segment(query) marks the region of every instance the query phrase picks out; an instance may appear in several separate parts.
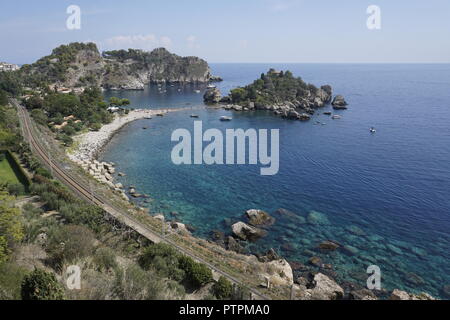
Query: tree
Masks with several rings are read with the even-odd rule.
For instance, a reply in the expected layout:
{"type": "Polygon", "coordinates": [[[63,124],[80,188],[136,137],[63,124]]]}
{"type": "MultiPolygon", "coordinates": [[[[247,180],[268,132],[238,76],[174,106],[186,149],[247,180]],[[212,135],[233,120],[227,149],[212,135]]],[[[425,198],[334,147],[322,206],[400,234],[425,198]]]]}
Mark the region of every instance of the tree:
{"type": "Polygon", "coordinates": [[[64,292],[63,288],[56,278],[54,274],[49,272],[44,271],[39,269],[35,269],[35,270],[26,276],[23,280],[21,286],[21,295],[23,300],[60,300],[64,299],[64,292]]]}
{"type": "Polygon", "coordinates": [[[233,287],[231,282],[226,279],[225,277],[221,276],[218,281],[214,284],[213,289],[214,294],[218,299],[223,300],[230,299],[232,295],[233,291],[233,287]]]}
{"type": "Polygon", "coordinates": [[[0,89],[0,106],[5,105],[9,104],[8,103],[8,98],[7,94],[4,90],[0,89]]]}
{"type": "Polygon", "coordinates": [[[183,271],[179,266],[179,255],[175,249],[170,246],[166,244],[153,244],[145,249],[138,261],[140,266],[145,270],[153,269],[157,271],[160,276],[167,277],[174,280],[178,281],[182,280],[185,275],[183,271]]]}
{"type": "Polygon", "coordinates": [[[212,272],[206,265],[199,263],[195,262],[192,258],[185,256],[181,256],[179,260],[180,268],[184,270],[186,274],[185,280],[191,285],[195,288],[199,288],[208,283],[213,281],[213,277],[212,272]]]}

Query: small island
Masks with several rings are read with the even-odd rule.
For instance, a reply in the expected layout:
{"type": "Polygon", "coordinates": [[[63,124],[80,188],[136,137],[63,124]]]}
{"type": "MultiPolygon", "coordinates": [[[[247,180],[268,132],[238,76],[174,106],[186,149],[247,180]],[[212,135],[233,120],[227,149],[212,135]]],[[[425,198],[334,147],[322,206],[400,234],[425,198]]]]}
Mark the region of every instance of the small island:
{"type": "Polygon", "coordinates": [[[305,121],[309,120],[314,113],[316,109],[323,107],[327,104],[331,103],[336,110],[343,109],[347,109],[347,103],[342,95],[337,95],[333,100],[332,93],[332,87],[329,85],[324,85],[318,88],[312,84],[305,83],[300,77],[296,77],[289,71],[277,71],[271,68],[266,74],[262,74],[260,78],[256,80],[251,84],[231,90],[230,94],[224,97],[218,88],[209,88],[203,97],[206,104],[218,104],[223,105],[225,109],[238,111],[265,110],[273,111],[274,114],[288,119],[293,119],[305,121]]]}

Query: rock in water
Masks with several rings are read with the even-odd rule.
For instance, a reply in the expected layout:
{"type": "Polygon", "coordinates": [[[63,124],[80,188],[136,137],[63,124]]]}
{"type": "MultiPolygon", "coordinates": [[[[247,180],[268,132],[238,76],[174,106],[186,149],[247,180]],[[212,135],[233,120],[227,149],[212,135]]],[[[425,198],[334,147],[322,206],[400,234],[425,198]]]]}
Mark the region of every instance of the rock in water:
{"type": "Polygon", "coordinates": [[[338,110],[341,109],[347,109],[347,106],[348,104],[342,95],[336,95],[332,102],[333,108],[338,110]]]}
{"type": "Polygon", "coordinates": [[[246,210],[246,215],[249,220],[249,223],[254,226],[267,226],[272,225],[275,221],[276,220],[272,217],[266,212],[261,210],[252,209],[247,211],[246,210]]]}
{"type": "Polygon", "coordinates": [[[325,241],[321,243],[320,243],[318,247],[319,249],[327,252],[332,251],[333,251],[337,250],[340,246],[340,245],[334,242],[330,241],[325,241]]]}
{"type": "Polygon", "coordinates": [[[210,104],[216,104],[220,102],[222,98],[222,95],[219,89],[215,88],[209,88],[205,93],[203,98],[205,103],[210,104]]]}
{"type": "Polygon", "coordinates": [[[235,235],[241,239],[247,241],[255,241],[262,237],[264,237],[267,233],[265,231],[248,225],[243,222],[239,222],[232,225],[232,230],[235,235]]]}
{"type": "Polygon", "coordinates": [[[307,217],[307,221],[309,224],[324,225],[329,225],[330,223],[328,219],[325,214],[321,213],[317,211],[311,211],[307,217]]]}

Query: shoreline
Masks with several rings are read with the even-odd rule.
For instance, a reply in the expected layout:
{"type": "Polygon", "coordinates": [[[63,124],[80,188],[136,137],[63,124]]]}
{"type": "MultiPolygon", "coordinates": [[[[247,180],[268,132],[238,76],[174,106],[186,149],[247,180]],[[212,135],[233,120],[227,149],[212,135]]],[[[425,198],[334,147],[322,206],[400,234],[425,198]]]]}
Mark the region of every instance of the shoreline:
{"type": "Polygon", "coordinates": [[[99,131],[91,131],[77,135],[78,136],[73,137],[75,144],[77,145],[75,149],[67,152],[68,157],[74,162],[95,161],[102,150],[110,141],[115,134],[126,125],[135,121],[144,119],[147,117],[153,117],[159,114],[167,114],[171,112],[179,111],[183,109],[152,110],[154,109],[137,109],[129,111],[129,114],[121,116],[117,115],[111,123],[103,125],[99,131]]]}

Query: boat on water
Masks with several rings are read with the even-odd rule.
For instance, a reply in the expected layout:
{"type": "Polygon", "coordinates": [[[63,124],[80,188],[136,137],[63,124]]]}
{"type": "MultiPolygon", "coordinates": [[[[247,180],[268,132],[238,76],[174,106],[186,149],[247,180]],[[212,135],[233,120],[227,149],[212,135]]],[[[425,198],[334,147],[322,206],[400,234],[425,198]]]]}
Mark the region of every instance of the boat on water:
{"type": "Polygon", "coordinates": [[[373,127],[370,128],[370,133],[373,133],[371,134],[376,133],[376,129],[373,127]]]}
{"type": "Polygon", "coordinates": [[[323,113],[325,115],[330,115],[333,113],[328,111],[323,113]]]}
{"type": "Polygon", "coordinates": [[[199,118],[199,115],[193,114],[191,114],[190,117],[193,118],[199,118]]]}
{"type": "Polygon", "coordinates": [[[220,116],[220,121],[230,121],[233,119],[230,117],[226,116],[222,116],[221,118],[220,116]]]}
{"type": "Polygon", "coordinates": [[[212,84],[210,84],[206,87],[209,89],[217,88],[216,87],[216,86],[212,84]]]}
{"type": "Polygon", "coordinates": [[[339,119],[343,118],[339,115],[334,115],[333,114],[332,119],[336,119],[334,120],[339,119]]]}
{"type": "Polygon", "coordinates": [[[164,115],[164,113],[160,113],[156,114],[158,117],[163,117],[164,115]]]}
{"type": "Polygon", "coordinates": [[[195,93],[200,93],[202,91],[199,90],[195,90],[195,93]]]}
{"type": "Polygon", "coordinates": [[[151,116],[148,116],[144,117],[144,119],[150,120],[153,118],[151,116]]]}

